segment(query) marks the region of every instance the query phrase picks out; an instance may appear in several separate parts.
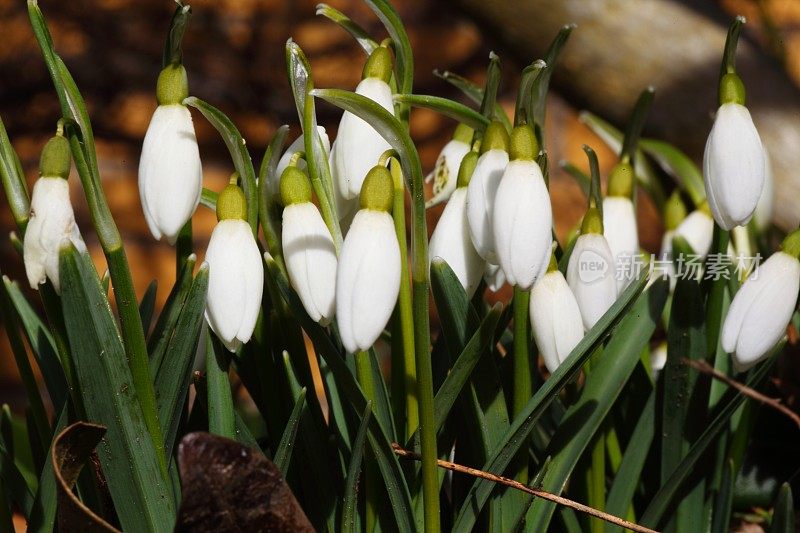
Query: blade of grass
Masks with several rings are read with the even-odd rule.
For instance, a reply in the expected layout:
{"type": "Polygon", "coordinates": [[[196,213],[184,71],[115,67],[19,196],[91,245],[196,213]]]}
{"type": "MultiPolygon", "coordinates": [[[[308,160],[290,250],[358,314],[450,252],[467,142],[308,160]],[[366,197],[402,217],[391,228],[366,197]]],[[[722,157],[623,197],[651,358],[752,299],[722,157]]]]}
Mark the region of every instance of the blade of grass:
{"type": "Polygon", "coordinates": [[[770,533],[790,533],[795,531],[795,525],[796,519],[794,509],[791,486],[787,483],[782,483],[773,511],[772,518],[770,525],[770,533]]]}
{"type": "Polygon", "coordinates": [[[30,200],[24,174],[20,171],[18,157],[11,143],[2,120],[0,120],[0,175],[10,210],[21,235],[23,235],[28,222],[30,209],[30,200]]]}
{"type": "Polygon", "coordinates": [[[347,472],[345,491],[343,500],[341,526],[340,530],[344,532],[353,532],[357,531],[357,489],[360,477],[364,452],[364,446],[367,433],[368,425],[371,414],[371,402],[368,401],[364,410],[357,434],[353,444],[353,450],[347,472]]]}
{"type": "Polygon", "coordinates": [[[317,5],[316,10],[316,14],[324,17],[332,21],[352,36],[367,54],[369,55],[379,46],[377,42],[371,38],[368,32],[341,12],[326,4],[322,3],[317,5]]]}
{"type": "MultiPolygon", "coordinates": [[[[434,71],[434,75],[440,78],[460,90],[466,96],[475,103],[480,104],[483,99],[484,89],[473,82],[459,75],[449,71],[439,72],[441,71],[434,71]]],[[[495,103],[491,119],[500,121],[505,127],[508,132],[512,129],[512,124],[507,114],[501,104],[495,103]]]]}
{"type": "Polygon", "coordinates": [[[415,107],[429,109],[435,111],[444,116],[451,118],[476,130],[484,130],[490,121],[478,112],[467,106],[449,99],[441,97],[428,95],[408,94],[396,94],[393,101],[415,107]]]}
{"type": "Polygon", "coordinates": [[[300,390],[280,441],[273,457],[273,461],[286,478],[292,454],[292,452],[300,420],[305,405],[306,389],[304,386],[300,390]]]}

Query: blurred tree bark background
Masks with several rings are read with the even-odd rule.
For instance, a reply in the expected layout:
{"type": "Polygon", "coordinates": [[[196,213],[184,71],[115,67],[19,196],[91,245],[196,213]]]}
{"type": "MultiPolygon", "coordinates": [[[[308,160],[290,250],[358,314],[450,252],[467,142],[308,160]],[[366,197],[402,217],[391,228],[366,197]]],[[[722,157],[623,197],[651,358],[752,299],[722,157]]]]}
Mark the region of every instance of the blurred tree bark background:
{"type": "MultiPolygon", "coordinates": [[[[588,142],[598,151],[604,170],[614,163],[614,156],[577,121],[577,109],[586,108],[619,124],[624,121],[637,94],[649,84],[657,87],[656,103],[645,133],[669,139],[699,158],[715,105],[716,78],[726,25],[732,13],[745,13],[754,23],[747,25],[740,61],[755,117],[774,159],[778,188],[777,220],[784,228],[797,224],[800,214],[797,198],[800,182],[794,171],[800,162],[800,103],[795,83],[800,77],[800,4],[791,0],[706,0],[699,2],[672,0],[394,0],[407,26],[415,52],[415,90],[420,93],[460,98],[456,91],[433,75],[433,69],[450,70],[482,83],[488,52],[493,49],[504,59],[503,103],[512,109],[519,70],[540,55],[562,24],[575,21],[579,25],[566,48],[548,104],[548,129],[556,228],[561,239],[580,220],[585,202],[579,188],[556,167],[564,158],[584,167],[581,143],[588,142]]],[[[155,88],[165,33],[174,7],[172,0],[39,0],[58,48],[87,100],[93,122],[105,192],[126,243],[140,297],[151,279],[159,279],[158,305],[162,304],[174,278],[174,250],[165,243],[154,242],[146,227],[139,202],[136,173],[142,140],[155,105],[155,88]]],[[[292,36],[309,55],[318,87],[355,88],[365,56],[345,32],[314,14],[315,0],[190,0],[194,12],[184,43],[191,92],[227,112],[241,130],[257,164],[274,130],[283,123],[292,125],[291,139],[300,131],[285,74],[284,42],[292,36]]],[[[60,110],[21,0],[0,0],[0,113],[31,184],[36,177],[39,152],[54,130],[60,110]]],[[[206,187],[221,190],[233,168],[226,149],[214,129],[195,113],[206,187]]],[[[412,113],[412,132],[427,170],[454,129],[452,121],[421,109],[412,113]]],[[[5,237],[14,227],[4,196],[0,195],[0,271],[14,279],[25,280],[22,264],[5,237]]],[[[25,407],[4,332],[0,330],[0,402],[25,407]]],[[[78,220],[99,271],[105,268],[89,219],[77,176],[70,181],[78,220]]],[[[660,242],[660,220],[644,197],[639,207],[642,246],[655,252],[660,242]]],[[[369,9],[357,0],[333,0],[329,3],[381,38],[382,28],[369,9]]],[[[201,206],[194,220],[195,241],[201,261],[215,217],[201,206]]],[[[340,115],[333,107],[321,103],[319,120],[333,135],[340,115]]],[[[431,227],[441,211],[441,206],[428,213],[431,227]]]]}

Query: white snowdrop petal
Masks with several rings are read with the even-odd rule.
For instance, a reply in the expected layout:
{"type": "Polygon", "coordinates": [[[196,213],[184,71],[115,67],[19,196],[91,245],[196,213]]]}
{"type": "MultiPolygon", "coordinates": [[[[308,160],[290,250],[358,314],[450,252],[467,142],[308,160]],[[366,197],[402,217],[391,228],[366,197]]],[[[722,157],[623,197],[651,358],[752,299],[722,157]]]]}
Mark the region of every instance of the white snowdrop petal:
{"type": "Polygon", "coordinates": [[[584,330],[579,308],[574,296],[562,274],[558,271],[547,273],[532,286],[530,309],[532,329],[537,346],[549,371],[554,372],[583,337],[584,330]]]}
{"type": "Polygon", "coordinates": [[[391,316],[398,295],[400,282],[400,253],[394,229],[393,219],[388,213],[361,209],[356,215],[341,250],[337,275],[336,310],[343,344],[349,353],[368,349],[377,339],[391,316]]]}
{"type": "Polygon", "coordinates": [[[429,256],[432,262],[437,257],[443,259],[455,273],[469,297],[473,295],[481,278],[484,268],[484,262],[474,249],[469,233],[466,211],[466,188],[462,187],[455,190],[448,201],[432,235],[429,247],[429,256]]]}
{"type": "Polygon", "coordinates": [[[800,263],[794,257],[782,252],[777,252],[772,256],[745,282],[737,293],[730,307],[723,326],[722,335],[722,347],[728,352],[732,353],[735,366],[742,372],[763,358],[782,337],[794,311],[800,284],[800,263]]]}
{"type": "Polygon", "coordinates": [[[489,290],[495,293],[501,289],[506,282],[506,278],[502,268],[498,265],[489,263],[485,263],[484,276],[483,276],[489,290]]]}
{"type": "Polygon", "coordinates": [[[180,230],[193,214],[199,202],[202,186],[202,170],[196,138],[190,112],[185,106],[178,104],[159,106],[154,113],[144,139],[139,167],[139,186],[141,200],[147,223],[154,236],[159,240],[163,233],[170,243],[174,243],[180,230]]]}
{"type": "Polygon", "coordinates": [[[623,290],[635,277],[636,259],[639,254],[639,246],[637,222],[633,203],[630,198],[613,196],[604,198],[603,203],[603,212],[604,234],[614,257],[618,269],[625,269],[617,277],[618,291],[623,290]]]}
{"type": "Polygon", "coordinates": [[[467,213],[471,238],[478,254],[487,261],[494,264],[498,264],[492,227],[492,220],[497,190],[506,167],[509,161],[508,153],[502,150],[489,150],[480,156],[477,163],[468,187],[467,198],[467,213]]]}
{"type": "Polygon", "coordinates": [[[469,144],[452,138],[443,148],[436,161],[433,172],[426,177],[426,181],[433,181],[433,196],[426,204],[427,208],[448,200],[456,189],[458,173],[461,163],[465,155],[469,152],[470,148],[469,144]]]}
{"type": "Polygon", "coordinates": [[[42,177],[35,183],[32,194],[30,220],[23,240],[23,255],[27,278],[31,287],[38,290],[38,286],[49,278],[57,292],[60,292],[59,255],[60,248],[67,242],[71,241],[79,252],[86,253],[86,248],[75,221],[73,209],[70,200],[68,181],[59,177],[42,177]]]}
{"type": "Polygon", "coordinates": [[[684,219],[675,231],[675,236],[679,236],[684,238],[692,248],[695,253],[704,258],[708,255],[712,244],[713,236],[714,220],[706,213],[699,210],[695,210],[684,219]]]}
{"type": "Polygon", "coordinates": [[[617,295],[617,286],[615,278],[615,266],[610,249],[603,235],[595,234],[586,234],[578,237],[569,261],[567,276],[568,283],[574,294],[579,306],[585,329],[589,331],[614,302],[617,295]]]}
{"type": "MultiPolygon", "coordinates": [[[[376,165],[381,154],[392,147],[374,128],[357,116],[345,110],[341,120],[332,153],[332,172],[339,185],[339,190],[345,199],[351,199],[358,196],[364,179],[369,170],[376,165]]],[[[392,94],[389,85],[377,78],[366,78],[359,83],[355,92],[376,102],[394,115],[392,94]]]]}
{"type": "Polygon", "coordinates": [[[250,226],[244,221],[240,221],[237,231],[239,232],[240,250],[242,265],[243,282],[247,298],[242,302],[243,308],[241,322],[237,334],[238,340],[242,343],[248,342],[252,335],[260,309],[263,292],[263,278],[264,274],[263,261],[250,226]]]}
{"type": "Polygon", "coordinates": [[[704,182],[709,203],[715,218],[720,226],[728,230],[737,225],[744,225],[750,220],[761,195],[764,184],[765,164],[765,154],[760,138],[747,108],[737,103],[726,103],[719,107],[715,121],[707,141],[704,156],[704,182]]]}
{"type": "Polygon", "coordinates": [[[517,160],[509,163],[498,188],[494,206],[492,226],[497,256],[509,283],[525,290],[529,289],[549,258],[552,241],[552,216],[549,195],[538,165],[532,161],[517,160]]]}
{"type": "Polygon", "coordinates": [[[283,212],[283,224],[282,241],[284,256],[291,284],[300,297],[304,307],[313,321],[328,323],[332,317],[334,309],[337,261],[333,240],[316,206],[310,203],[301,203],[287,206],[283,212]]]}

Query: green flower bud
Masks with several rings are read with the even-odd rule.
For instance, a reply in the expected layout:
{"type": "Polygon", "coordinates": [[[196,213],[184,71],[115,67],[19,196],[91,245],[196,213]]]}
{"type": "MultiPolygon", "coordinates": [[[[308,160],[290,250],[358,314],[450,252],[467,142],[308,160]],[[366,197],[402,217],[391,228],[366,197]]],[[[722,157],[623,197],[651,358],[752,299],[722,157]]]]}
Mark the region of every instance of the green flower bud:
{"type": "Polygon", "coordinates": [[[522,124],[513,128],[510,139],[510,147],[509,152],[511,160],[534,160],[538,154],[539,148],[535,133],[532,127],[526,124],[522,124]]]}
{"type": "Polygon", "coordinates": [[[493,149],[498,149],[508,151],[509,143],[509,136],[503,124],[498,121],[492,121],[487,127],[481,142],[480,151],[481,154],[493,149]]]}
{"type": "Polygon", "coordinates": [[[675,230],[686,217],[687,215],[687,209],[680,196],[680,192],[676,189],[671,195],[665,204],[664,213],[664,219],[665,229],[668,231],[675,230]]]}
{"type": "Polygon", "coordinates": [[[160,72],[157,83],[157,100],[159,105],[166,105],[179,104],[189,95],[188,88],[188,80],[186,71],[182,64],[170,64],[160,72]]]}
{"type": "Polygon", "coordinates": [[[792,232],[785,238],[781,244],[781,250],[785,253],[790,255],[796,258],[800,259],[800,229],[797,229],[792,232]]]}
{"type": "Polygon", "coordinates": [[[453,139],[462,142],[466,144],[470,144],[474,135],[474,130],[466,124],[459,123],[453,135],[453,139]]]}
{"type": "Polygon", "coordinates": [[[634,171],[630,161],[621,161],[615,165],[609,176],[607,196],[613,196],[629,198],[632,196],[634,185],[634,171]]]}
{"type": "Polygon", "coordinates": [[[237,184],[239,174],[235,173],[231,177],[229,183],[218,196],[216,211],[218,221],[234,219],[246,220],[247,216],[247,202],[244,194],[242,190],[237,184]]]}
{"type": "Polygon", "coordinates": [[[360,194],[360,205],[362,209],[366,209],[386,212],[391,213],[392,207],[394,190],[392,177],[389,171],[386,167],[378,165],[372,168],[367,174],[363,182],[360,194]]]}
{"type": "Polygon", "coordinates": [[[52,137],[43,148],[40,160],[40,175],[44,177],[59,177],[67,179],[69,175],[71,164],[71,151],[69,142],[63,135],[63,130],[61,125],[59,125],[59,130],[56,136],[52,137]]]}
{"type": "Polygon", "coordinates": [[[478,161],[478,154],[474,151],[469,151],[464,157],[459,168],[457,180],[457,187],[466,187],[469,183],[478,161]]]}
{"type": "Polygon", "coordinates": [[[363,69],[362,75],[362,79],[373,78],[381,79],[388,84],[393,68],[392,54],[387,47],[381,46],[373,51],[369,57],[363,69]]]}
{"type": "Polygon", "coordinates": [[[720,105],[728,103],[734,103],[744,105],[745,103],[746,92],[743,83],[738,75],[734,73],[726,73],[721,79],[719,85],[719,101],[720,105]]]}
{"type": "Polygon", "coordinates": [[[603,222],[599,210],[595,207],[590,207],[584,217],[581,227],[581,234],[583,235],[593,233],[602,235],[604,232],[603,222]]]}
{"type": "Polygon", "coordinates": [[[311,202],[312,196],[312,190],[310,181],[307,175],[301,170],[295,166],[290,165],[284,170],[280,179],[280,192],[281,200],[284,206],[288,206],[294,204],[311,202]]]}

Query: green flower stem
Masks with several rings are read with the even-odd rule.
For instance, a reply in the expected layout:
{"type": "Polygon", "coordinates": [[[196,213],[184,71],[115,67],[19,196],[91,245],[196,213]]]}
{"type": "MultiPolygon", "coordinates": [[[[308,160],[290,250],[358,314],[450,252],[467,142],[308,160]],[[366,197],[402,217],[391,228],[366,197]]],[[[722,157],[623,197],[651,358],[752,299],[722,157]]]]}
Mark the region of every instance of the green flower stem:
{"type": "MultiPolygon", "coordinates": [[[[366,485],[365,489],[366,499],[366,524],[365,531],[373,531],[377,522],[378,511],[380,504],[378,486],[374,485],[380,478],[376,478],[374,470],[374,461],[370,459],[370,453],[367,453],[365,465],[365,481],[366,485]]],[[[365,351],[361,351],[354,354],[356,365],[356,371],[357,379],[367,401],[376,404],[376,385],[373,379],[371,361],[369,352],[365,351]]]]}
{"type": "MultiPolygon", "coordinates": [[[[531,369],[529,348],[530,340],[529,312],[530,298],[530,292],[515,287],[513,299],[514,336],[513,341],[513,370],[514,376],[512,406],[512,413],[514,417],[523,410],[532,395],[531,369]]],[[[516,472],[516,480],[526,485],[528,481],[527,446],[522,446],[516,460],[517,468],[511,471],[516,472]]]]}
{"type": "Polygon", "coordinates": [[[25,389],[36,431],[41,442],[44,446],[51,441],[51,430],[45,409],[20,332],[19,320],[11,303],[4,283],[0,283],[0,314],[2,318],[14,358],[25,389]]]}
{"type": "Polygon", "coordinates": [[[212,334],[209,329],[206,336],[206,367],[208,410],[208,425],[210,433],[232,439],[236,439],[235,421],[232,394],[228,376],[229,360],[227,352],[220,346],[218,341],[212,338],[212,334]]]}
{"type": "Polygon", "coordinates": [[[414,322],[412,310],[412,300],[408,261],[405,216],[405,190],[404,179],[399,161],[393,159],[390,169],[393,180],[394,190],[393,200],[394,204],[392,210],[396,233],[400,248],[401,262],[401,278],[398,305],[399,311],[398,318],[400,327],[404,367],[406,399],[406,441],[416,431],[419,425],[419,410],[417,392],[417,377],[414,356],[414,322]]]}

